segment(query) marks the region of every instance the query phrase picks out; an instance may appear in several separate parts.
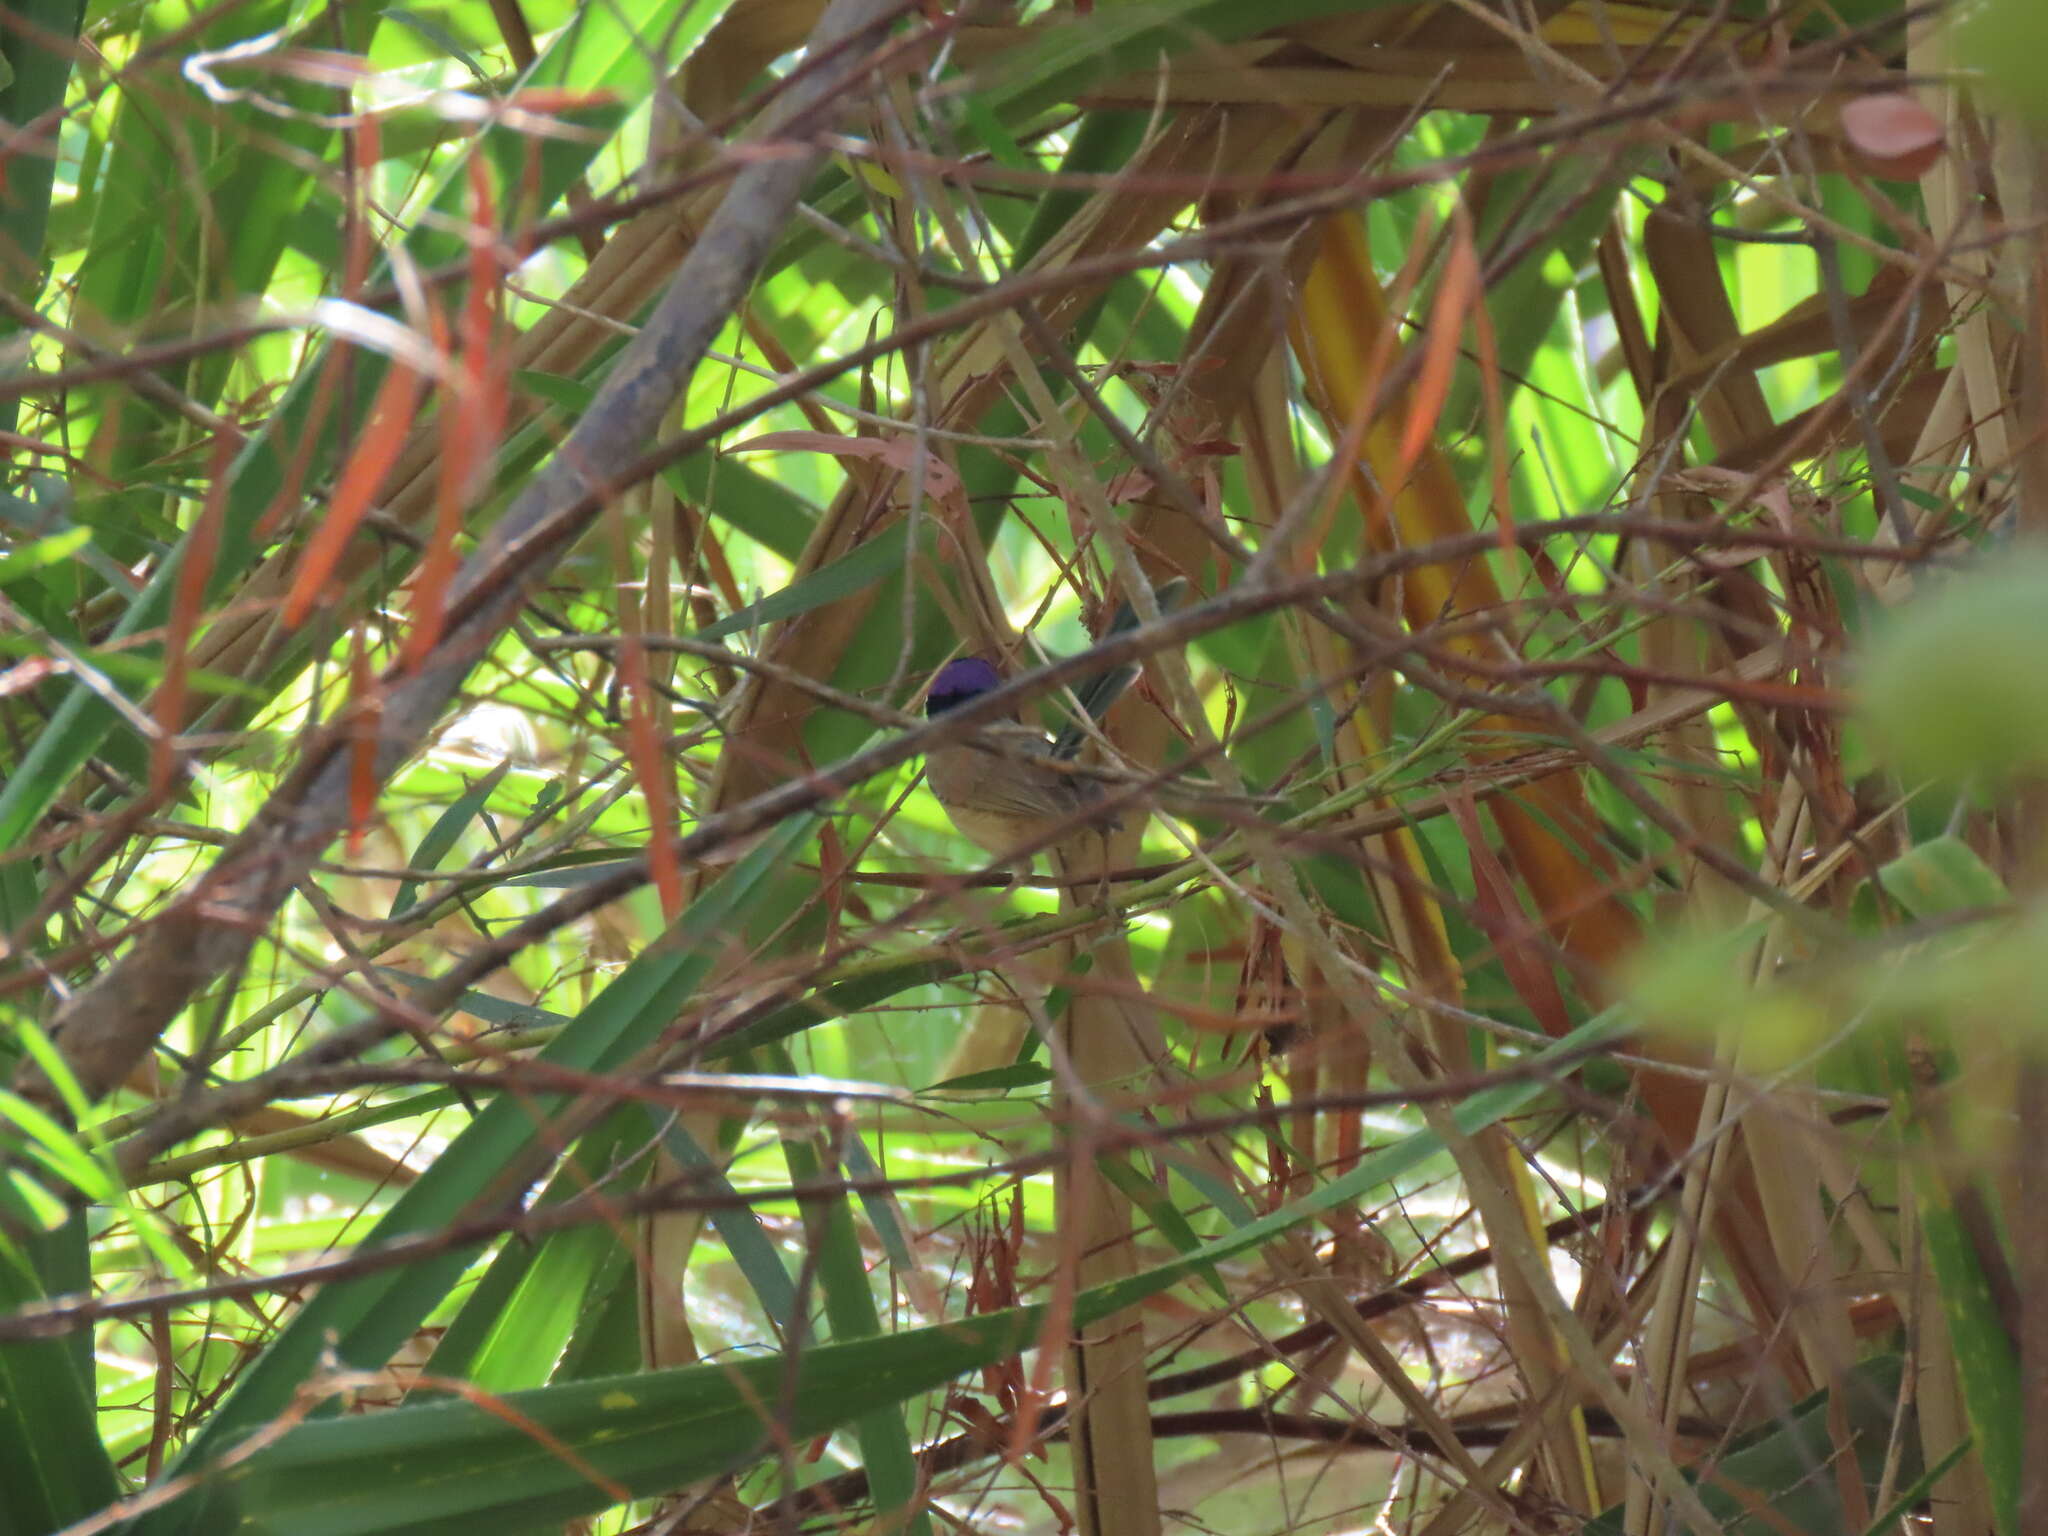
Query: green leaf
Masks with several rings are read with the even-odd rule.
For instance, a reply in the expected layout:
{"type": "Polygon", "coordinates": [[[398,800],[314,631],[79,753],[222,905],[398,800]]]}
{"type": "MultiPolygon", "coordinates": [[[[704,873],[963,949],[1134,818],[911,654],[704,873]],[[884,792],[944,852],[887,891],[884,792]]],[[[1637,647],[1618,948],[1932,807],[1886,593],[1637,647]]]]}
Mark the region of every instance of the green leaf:
{"type": "Polygon", "coordinates": [[[707,1154],[674,1114],[665,1114],[651,1107],[646,1112],[666,1150],[677,1166],[715,1202],[708,1215],[711,1223],[776,1329],[788,1330],[798,1317],[798,1294],[782,1258],[753,1209],[742,1199],[719,1163],[707,1154]]]}
{"type": "Polygon", "coordinates": [[[75,527],[68,530],[42,538],[11,554],[0,556],[0,587],[52,565],[72,558],[80,549],[91,541],[91,529],[75,527]]]}
{"type": "MultiPolygon", "coordinates": [[[[882,1337],[815,1347],[793,1361],[778,1354],[518,1392],[489,1405],[455,1401],[303,1424],[207,1479],[209,1532],[246,1536],[498,1536],[509,1525],[523,1530],[721,1474],[776,1446],[825,1433],[1041,1342],[1046,1309],[1030,1306],[882,1337]]],[[[1443,1151],[1436,1136],[1421,1131],[1381,1149],[1311,1194],[1152,1269],[1077,1295],[1070,1322],[1084,1327],[1250,1249],[1330,1209],[1359,1199],[1443,1151]]],[[[1493,1087],[1462,1101],[1453,1114],[1469,1135],[1515,1112],[1548,1089],[1541,1068],[1622,1036],[1623,1019],[1610,1011],[1531,1059],[1529,1078],[1493,1087]]]]}
{"type": "MultiPolygon", "coordinates": [[[[242,1433],[284,1411],[303,1382],[329,1354],[355,1369],[379,1369],[436,1305],[482,1246],[473,1245],[325,1287],[297,1313],[217,1408],[178,1464],[204,1467],[242,1433]]],[[[668,934],[639,956],[539,1054],[542,1062],[594,1073],[613,1071],[655,1042],[698,988],[734,927],[812,826],[799,816],[779,826],[689,907],[668,934]]],[[[565,1096],[507,1096],[492,1101],[398,1200],[365,1241],[366,1248],[440,1228],[485,1204],[510,1198],[538,1171],[536,1160],[546,1156],[558,1116],[571,1106],[565,1096]]],[[[211,1533],[219,1527],[208,1503],[210,1482],[199,1494],[148,1514],[136,1526],[146,1536],[211,1533]]]]}
{"type": "MultiPolygon", "coordinates": [[[[63,103],[77,49],[73,47],[85,10],[83,0],[9,0],[10,24],[0,31],[0,60],[8,74],[0,84],[0,121],[16,128],[36,122],[63,103]]],[[[4,183],[0,183],[0,248],[10,253],[8,279],[12,291],[24,294],[33,290],[31,275],[46,263],[44,244],[57,157],[47,153],[20,153],[9,156],[4,183]]],[[[23,324],[11,314],[0,316],[0,355],[11,354],[23,324]]],[[[18,420],[19,398],[0,397],[0,431],[13,431],[18,420]]]]}
{"type": "Polygon", "coordinates": [[[388,6],[385,11],[386,20],[411,30],[442,56],[457,61],[481,84],[490,86],[492,77],[468,52],[457,37],[432,17],[400,6],[388,6]]]}
{"type": "MultiPolygon", "coordinates": [[[[1121,1156],[1102,1155],[1096,1158],[1096,1167],[1136,1208],[1145,1213],[1159,1233],[1181,1254],[1191,1254],[1199,1248],[1201,1240],[1179,1211],[1160,1189],[1121,1156]]],[[[1226,1306],[1231,1304],[1230,1292],[1213,1266],[1204,1266],[1197,1274],[1216,1299],[1226,1306]]]]}
{"type": "Polygon", "coordinates": [[[812,574],[691,634],[690,639],[708,641],[759,628],[777,621],[792,618],[859,593],[904,567],[908,525],[900,520],[812,574]]]}
{"type": "Polygon", "coordinates": [[[1925,921],[1960,912],[2006,907],[2012,898],[2003,881],[1971,846],[1958,837],[1944,836],[1919,844],[1883,867],[1877,878],[1882,890],[1914,918],[1925,921]]]}
{"type": "MultiPolygon", "coordinates": [[[[1806,1536],[1860,1536],[1861,1528],[1844,1508],[1836,1471],[1845,1461],[1870,1498],[1886,1483],[1892,1422],[1897,1406],[1903,1362],[1899,1355],[1884,1355],[1855,1364],[1832,1389],[1816,1392],[1776,1422],[1746,1436],[1712,1461],[1704,1477],[1688,1473],[1708,1509],[1726,1522],[1721,1528],[1729,1536],[1767,1536],[1796,1529],[1806,1536]],[[1846,1448],[1839,1436],[1854,1437],[1846,1448]]],[[[1586,1536],[1618,1536],[1624,1529],[1623,1510],[1617,1506],[1585,1526],[1586,1536]]]]}
{"type": "Polygon", "coordinates": [[[533,370],[514,370],[511,380],[519,387],[561,408],[572,416],[586,410],[597,393],[594,385],[575,379],[533,370]]]}
{"type": "Polygon", "coordinates": [[[579,850],[550,861],[551,867],[535,870],[498,882],[506,888],[527,887],[546,889],[573,889],[607,879],[627,868],[645,863],[644,855],[622,859],[605,850],[579,850]]]}
{"type": "Polygon", "coordinates": [[[762,1046],[873,1006],[911,988],[957,974],[964,968],[959,957],[923,955],[864,968],[864,973],[833,984],[773,1010],[735,1031],[708,1052],[712,1060],[726,1058],[739,1051],[762,1046]]]}
{"type": "MultiPolygon", "coordinates": [[[[542,1029],[563,1027],[572,1022],[568,1016],[530,1004],[524,1004],[469,988],[460,995],[455,1007],[502,1029],[542,1029]]],[[[380,965],[372,968],[378,973],[418,989],[432,985],[427,978],[399,969],[380,965]]]]}
{"type": "Polygon", "coordinates": [[[1054,1076],[1050,1068],[1037,1062],[1014,1062],[1007,1065],[982,1070],[946,1079],[921,1090],[924,1095],[953,1092],[978,1092],[1040,1087],[1051,1081],[1054,1076]]]}
{"type": "Polygon", "coordinates": [[[698,506],[792,564],[800,560],[819,517],[819,510],[795,492],[743,461],[706,452],[697,454],[663,471],[665,480],[680,500],[698,506]]]}
{"type": "MultiPolygon", "coordinates": [[[[474,786],[439,817],[407,861],[409,869],[437,870],[443,858],[451,851],[470,822],[479,816],[488,800],[512,767],[511,759],[507,758],[484,775],[474,786]]],[[[388,914],[390,918],[397,918],[412,907],[417,900],[419,881],[408,878],[401,884],[388,914]]]]}
{"type": "MultiPolygon", "coordinates": [[[[427,1373],[460,1375],[487,1391],[503,1391],[542,1384],[567,1344],[593,1290],[606,1293],[627,1260],[626,1242],[610,1224],[597,1223],[550,1233],[538,1246],[511,1242],[500,1251],[427,1366],[427,1373]],[[480,1324],[482,1336],[471,1353],[456,1354],[458,1328],[466,1335],[480,1324]],[[509,1285],[494,1272],[504,1265],[517,1276],[509,1285]]],[[[637,1109],[618,1110],[584,1138],[551,1178],[535,1207],[562,1204],[609,1180],[627,1188],[646,1160],[638,1155],[647,1141],[637,1109]]]]}
{"type": "Polygon", "coordinates": [[[2000,1536],[2019,1536],[2019,1497],[2024,1461],[2022,1430],[2025,1418],[2018,1342],[2004,1326],[1998,1298],[1979,1253],[1973,1223],[1959,1206],[1955,1189],[1929,1165],[1937,1159],[1924,1137],[1916,1136],[1911,1146],[1920,1156],[1908,1161],[1909,1177],[1916,1199],[1923,1241],[1948,1327],[1955,1372],[2000,1536]]]}
{"type": "MultiPolygon", "coordinates": [[[[863,1249],[854,1225],[851,1200],[841,1193],[804,1202],[805,1223],[825,1300],[825,1313],[834,1339],[842,1342],[882,1336],[881,1320],[869,1285],[863,1249]]],[[[931,1536],[929,1516],[917,1505],[918,1473],[906,1420],[899,1402],[881,1401],[855,1417],[854,1428],[875,1503],[877,1528],[931,1536]]],[[[784,1137],[784,1150],[793,1185],[816,1183],[825,1172],[822,1159],[810,1144],[794,1137],[784,1137]]],[[[795,1066],[782,1052],[772,1052],[783,1071],[795,1066]]]]}
{"type": "Polygon", "coordinates": [[[449,1401],[303,1425],[219,1477],[218,1536],[491,1536],[573,1518],[616,1502],[615,1494],[646,1496],[725,1472],[789,1436],[800,1442],[851,1422],[881,1403],[896,1403],[1034,1344],[1043,1317],[1032,1307],[920,1331],[808,1349],[794,1366],[777,1354],[505,1394],[501,1409],[449,1401]],[[762,1413],[793,1387],[789,1415],[770,1424],[762,1413]]]}
{"type": "MultiPolygon", "coordinates": [[[[141,692],[160,684],[166,668],[158,657],[132,652],[68,647],[69,655],[87,668],[116,683],[124,683],[141,692]]],[[[202,691],[253,699],[267,698],[264,690],[234,677],[203,668],[189,668],[185,675],[189,686],[202,691]]],[[[19,657],[51,656],[49,644],[32,635],[0,634],[0,655],[19,657]]],[[[71,670],[69,662],[58,658],[65,670],[71,670]]]]}
{"type": "Polygon", "coordinates": [[[2038,63],[2048,49],[2048,12],[2033,0],[1988,0],[1958,13],[1954,44],[1959,62],[1981,72],[1996,99],[2037,124],[2048,124],[2048,82],[2044,82],[2038,63]]]}
{"type": "Polygon", "coordinates": [[[2048,670],[2040,662],[2048,652],[2048,553],[2013,550],[1993,565],[1946,578],[1931,575],[1928,589],[1881,629],[1864,650],[1859,671],[1866,715],[1874,732],[1908,773],[1960,784],[1979,778],[1997,782],[2048,766],[2048,670]]]}
{"type": "MultiPolygon", "coordinates": [[[[87,1518],[120,1496],[120,1485],[101,1443],[88,1380],[81,1376],[71,1342],[57,1339],[0,1342],[0,1491],[0,1536],[41,1536],[87,1518]]],[[[45,1293],[24,1252],[0,1239],[0,1313],[11,1314],[45,1299],[45,1293]]]]}

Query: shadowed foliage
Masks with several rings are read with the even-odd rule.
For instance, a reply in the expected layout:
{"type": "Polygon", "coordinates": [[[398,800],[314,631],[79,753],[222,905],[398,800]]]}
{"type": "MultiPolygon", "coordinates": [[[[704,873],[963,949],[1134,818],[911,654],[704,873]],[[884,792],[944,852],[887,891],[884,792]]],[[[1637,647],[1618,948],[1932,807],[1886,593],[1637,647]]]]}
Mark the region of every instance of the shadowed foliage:
{"type": "Polygon", "coordinates": [[[2036,1059],[2048,773],[2046,141],[2033,2],[1551,0],[436,0],[432,5],[28,1],[0,19],[0,1536],[787,1531],[1812,1533],[2013,1536],[2048,1499],[2048,1239],[2037,1222],[2048,1077],[2036,1059]],[[1010,772],[1058,773],[1060,815],[955,826],[923,776],[933,753],[955,810],[1010,772]]]}

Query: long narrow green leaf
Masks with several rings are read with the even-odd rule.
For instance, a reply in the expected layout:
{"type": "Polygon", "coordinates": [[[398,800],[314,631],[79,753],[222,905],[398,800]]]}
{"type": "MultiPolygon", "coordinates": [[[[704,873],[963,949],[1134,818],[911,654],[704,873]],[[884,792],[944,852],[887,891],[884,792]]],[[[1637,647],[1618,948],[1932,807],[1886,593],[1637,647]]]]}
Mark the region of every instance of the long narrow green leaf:
{"type": "MultiPolygon", "coordinates": [[[[1841,1498],[1840,1464],[1846,1457],[1837,1433],[1845,1429],[1852,1440],[1846,1458],[1868,1494],[1882,1486],[1903,1364],[1899,1355],[1884,1355],[1856,1364],[1833,1389],[1815,1393],[1775,1423],[1749,1435],[1710,1463],[1705,1474],[1696,1479],[1703,1503],[1724,1521],[1728,1536],[1767,1536],[1795,1529],[1807,1536],[1862,1536],[1841,1498]]],[[[1586,1536],[1617,1536],[1624,1529],[1622,1509],[1616,1507],[1585,1526],[1586,1536]]]]}
{"type": "MultiPolygon", "coordinates": [[[[38,122],[62,103],[72,70],[72,42],[77,38],[85,7],[82,0],[12,0],[9,9],[18,24],[0,28],[0,63],[7,71],[0,83],[0,121],[16,131],[38,122]]],[[[5,177],[0,179],[0,280],[12,293],[30,293],[38,288],[57,156],[30,150],[8,154],[5,177]]],[[[0,431],[13,431],[18,421],[18,397],[0,399],[0,431]]],[[[0,318],[0,356],[13,350],[9,343],[23,328],[10,314],[0,318]]],[[[58,134],[54,121],[45,131],[53,142],[58,134]]]]}
{"type": "MultiPolygon", "coordinates": [[[[472,820],[476,818],[511,768],[512,762],[509,757],[488,772],[466,793],[447,808],[429,830],[407,861],[409,869],[436,870],[472,820]]],[[[388,916],[396,918],[411,908],[418,898],[419,880],[407,879],[401,885],[393,900],[388,916]]]]}
{"type": "MultiPolygon", "coordinates": [[[[854,1223],[850,1198],[837,1194],[806,1203],[805,1215],[832,1338],[839,1343],[882,1336],[881,1320],[869,1285],[863,1250],[854,1223]]],[[[869,1478],[880,1529],[930,1536],[930,1516],[915,1506],[918,1478],[908,1426],[900,1402],[882,1402],[855,1417],[854,1431],[869,1478]]],[[[792,1184],[815,1183],[825,1170],[815,1147],[786,1136],[784,1148],[792,1184]]],[[[785,1055],[780,1064],[786,1069],[794,1066],[785,1055]]]]}
{"type": "MultiPolygon", "coordinates": [[[[2001,1536],[2016,1536],[2020,1526],[2024,1410],[2019,1343],[2008,1330],[1986,1263],[2006,1263],[2006,1255],[1980,1253],[1978,1243],[1988,1234],[1959,1207],[1969,1176],[1944,1148],[1949,1130],[1931,1131],[1917,1111],[1928,1092],[1898,1033],[1888,1030],[1881,1038],[1881,1053],[1900,1128],[1903,1168],[1917,1208],[1923,1239],[1949,1332],[1956,1379],[2001,1536]]],[[[2009,888],[1973,848],[1956,836],[1942,836],[1914,847],[1879,870],[1875,882],[1915,920],[1933,923],[1950,914],[1998,909],[2011,902],[2009,888]]],[[[1954,1084],[1959,1075],[1955,1053],[1936,1039],[1925,1042],[1925,1053],[1940,1084],[1954,1084]]],[[[1952,934],[1941,943],[1963,942],[1952,934]]]]}
{"type": "MultiPolygon", "coordinates": [[[[73,1348],[63,1339],[0,1342],[0,1536],[41,1536],[94,1514],[119,1494],[119,1483],[100,1440],[87,1378],[81,1376],[73,1348]]],[[[45,1294],[24,1253],[0,1237],[0,1310],[11,1312],[42,1300],[45,1294]]]]}
{"type": "MultiPolygon", "coordinates": [[[[358,1369],[379,1368],[422,1321],[476,1254],[474,1247],[437,1254],[414,1265],[328,1286],[299,1311],[213,1414],[186,1452],[180,1466],[204,1466],[241,1434],[283,1411],[327,1353],[358,1369]]],[[[596,1074],[616,1068],[658,1039],[709,972],[726,931],[739,922],[812,825],[801,816],[777,828],[687,909],[672,930],[635,960],[541,1054],[540,1060],[596,1074]]],[[[510,1199],[519,1193],[517,1170],[529,1169],[548,1144],[544,1132],[566,1105],[560,1096],[521,1100],[509,1096],[492,1102],[400,1198],[366,1241],[370,1245],[439,1228],[486,1202],[510,1199]]],[[[135,1529],[150,1536],[218,1529],[204,1499],[185,1501],[144,1517],[135,1529]]]]}
{"type": "Polygon", "coordinates": [[[698,1184],[716,1204],[708,1218],[775,1328],[786,1332],[795,1321],[798,1299],[795,1285],[782,1258],[753,1210],[743,1203],[719,1161],[709,1156],[676,1117],[649,1110],[646,1117],[654,1123],[664,1148],[683,1173],[698,1184]]]}
{"type": "Polygon", "coordinates": [[[900,521],[810,575],[691,634],[690,639],[708,641],[760,628],[841,600],[873,586],[891,572],[903,569],[908,525],[900,521]]]}
{"type": "MultiPolygon", "coordinates": [[[[817,1347],[793,1362],[777,1355],[511,1393],[495,1408],[462,1401],[305,1424],[206,1480],[173,1511],[205,1507],[209,1524],[174,1527],[247,1536],[465,1536],[567,1518],[726,1472],[772,1446],[825,1433],[1037,1343],[1046,1309],[1032,1306],[879,1338],[817,1347]]],[[[1077,1296],[1071,1321],[1083,1327],[1267,1241],[1331,1208],[1359,1199],[1444,1151],[1435,1135],[1419,1131],[1374,1153],[1312,1193],[1166,1263],[1077,1296]]],[[[1626,1022],[1612,1011],[1590,1021],[1531,1060],[1529,1077],[1473,1094],[1453,1112],[1468,1135],[1520,1109],[1547,1090],[1546,1063],[1567,1069],[1580,1053],[1619,1038],[1626,1022]]]]}
{"type": "MultiPolygon", "coordinates": [[[[502,1391],[542,1384],[570,1338],[593,1287],[607,1289],[624,1257],[620,1236],[610,1225],[598,1223],[550,1234],[538,1247],[511,1243],[502,1250],[429,1361],[428,1374],[464,1377],[485,1390],[502,1391]],[[518,1277],[510,1289],[491,1283],[499,1265],[512,1269],[518,1277]],[[470,1350],[464,1347],[480,1326],[483,1335],[470,1350]]],[[[638,1112],[630,1108],[616,1111],[586,1137],[552,1177],[536,1204],[537,1208],[582,1196],[595,1186],[631,1188],[645,1159],[626,1160],[646,1143],[638,1112]]]]}

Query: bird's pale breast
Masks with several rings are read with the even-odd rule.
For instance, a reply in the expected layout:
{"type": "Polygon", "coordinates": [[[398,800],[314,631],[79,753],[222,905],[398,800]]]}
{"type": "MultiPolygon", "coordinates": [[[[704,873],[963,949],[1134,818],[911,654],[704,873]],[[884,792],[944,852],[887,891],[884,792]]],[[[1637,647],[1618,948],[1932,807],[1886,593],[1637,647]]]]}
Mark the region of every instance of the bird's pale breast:
{"type": "Polygon", "coordinates": [[[998,751],[970,744],[951,745],[929,754],[926,766],[928,784],[961,833],[992,853],[1002,853],[1069,827],[1100,795],[1093,782],[1064,771],[1049,758],[1050,743],[1042,734],[1021,725],[997,725],[984,733],[1010,750],[998,751]]]}

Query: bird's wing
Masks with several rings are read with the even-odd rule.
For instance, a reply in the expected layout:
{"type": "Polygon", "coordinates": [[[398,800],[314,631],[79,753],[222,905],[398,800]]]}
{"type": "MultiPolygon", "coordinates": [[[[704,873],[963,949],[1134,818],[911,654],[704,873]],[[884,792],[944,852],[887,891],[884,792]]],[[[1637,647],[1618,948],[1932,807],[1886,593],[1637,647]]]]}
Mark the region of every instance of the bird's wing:
{"type": "Polygon", "coordinates": [[[927,776],[944,803],[994,815],[1033,820],[1067,817],[1099,797],[1099,788],[1089,779],[1061,771],[1051,759],[1051,744],[1043,734],[1029,727],[1012,723],[1000,723],[983,728],[981,736],[987,747],[968,743],[940,750],[927,759],[927,776]]]}

